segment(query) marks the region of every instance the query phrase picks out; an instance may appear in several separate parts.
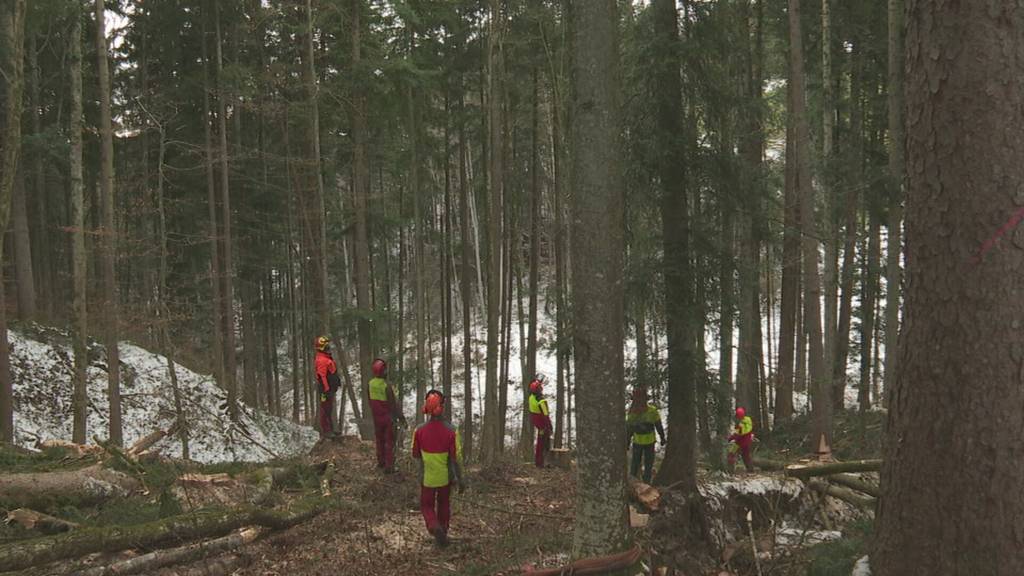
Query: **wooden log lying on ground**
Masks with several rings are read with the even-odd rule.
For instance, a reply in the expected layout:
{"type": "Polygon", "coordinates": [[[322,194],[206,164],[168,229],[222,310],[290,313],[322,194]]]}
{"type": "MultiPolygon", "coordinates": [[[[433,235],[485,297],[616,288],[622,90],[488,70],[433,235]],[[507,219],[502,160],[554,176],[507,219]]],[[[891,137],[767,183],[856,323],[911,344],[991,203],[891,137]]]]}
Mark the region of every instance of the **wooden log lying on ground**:
{"type": "Polygon", "coordinates": [[[48,509],[58,502],[71,503],[88,506],[117,497],[124,497],[140,489],[142,485],[138,480],[120,472],[106,469],[97,465],[81,469],[47,472],[6,474],[0,475],[0,504],[9,508],[25,507],[40,510],[48,509]]]}
{"type": "Polygon", "coordinates": [[[756,456],[752,456],[752,461],[755,466],[763,470],[784,470],[788,464],[784,462],[768,459],[756,456]]]}
{"type": "Polygon", "coordinates": [[[248,525],[259,525],[274,529],[286,528],[309,519],[333,506],[333,503],[316,496],[297,501],[291,507],[281,510],[262,510],[249,507],[235,510],[211,510],[194,512],[139,525],[121,527],[80,529],[70,533],[0,545],[0,566],[12,571],[102,551],[111,552],[134,548],[156,548],[166,544],[218,537],[248,525]]]}
{"type": "Polygon", "coordinates": [[[864,493],[876,498],[881,498],[880,487],[852,474],[836,474],[826,477],[829,481],[864,493]]]}
{"type": "Polygon", "coordinates": [[[170,569],[166,569],[155,574],[154,576],[229,576],[233,574],[238,570],[250,564],[252,560],[251,556],[240,554],[234,554],[206,562],[200,565],[188,568],[170,569]]]}
{"type": "Polygon", "coordinates": [[[818,476],[826,476],[840,473],[857,472],[866,472],[879,471],[881,466],[882,460],[864,460],[814,465],[795,464],[786,466],[785,471],[786,476],[799,478],[803,479],[818,476]]]}
{"type": "Polygon", "coordinates": [[[813,478],[806,482],[811,488],[815,490],[844,501],[865,510],[874,510],[878,499],[871,497],[862,495],[848,488],[833,485],[821,479],[813,478]]]}
{"type": "Polygon", "coordinates": [[[39,512],[24,507],[8,512],[6,519],[6,523],[11,524],[17,524],[27,530],[33,530],[38,531],[44,534],[52,534],[68,532],[78,527],[77,524],[39,512]]]}
{"type": "Polygon", "coordinates": [[[566,566],[550,569],[532,570],[525,570],[522,576],[558,576],[566,574],[571,574],[575,576],[595,576],[614,573],[625,570],[635,565],[640,559],[642,552],[638,546],[619,554],[578,560],[566,566]]]}
{"type": "Polygon", "coordinates": [[[56,440],[52,439],[43,441],[37,443],[37,447],[41,449],[55,448],[65,450],[71,456],[77,458],[93,455],[98,455],[103,453],[103,449],[99,446],[78,444],[64,440],[56,440]]]}
{"type": "Polygon", "coordinates": [[[260,528],[250,527],[223,537],[178,548],[155,551],[119,562],[75,572],[70,576],[122,576],[141,573],[147,573],[164,567],[190,563],[234,550],[257,539],[264,530],[260,528]]]}

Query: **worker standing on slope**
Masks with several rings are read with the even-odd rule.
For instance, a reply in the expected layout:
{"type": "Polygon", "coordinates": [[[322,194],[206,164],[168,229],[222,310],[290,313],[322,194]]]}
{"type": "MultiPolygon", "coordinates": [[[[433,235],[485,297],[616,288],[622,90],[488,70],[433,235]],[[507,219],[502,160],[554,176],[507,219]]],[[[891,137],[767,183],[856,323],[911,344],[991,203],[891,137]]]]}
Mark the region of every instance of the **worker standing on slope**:
{"type": "Polygon", "coordinates": [[[340,385],[340,381],[337,371],[337,367],[330,351],[330,339],[325,336],[318,336],[315,341],[316,356],[315,361],[315,372],[318,392],[319,404],[320,437],[325,438],[333,435],[333,422],[334,396],[340,385]]]}
{"type": "Polygon", "coordinates": [[[642,480],[646,483],[650,484],[652,480],[655,455],[655,433],[656,431],[662,445],[666,443],[664,430],[658,409],[649,402],[648,396],[645,386],[636,386],[633,391],[632,402],[627,418],[627,427],[632,436],[632,455],[630,475],[637,478],[642,462],[643,466],[642,480]]]}
{"type": "Polygon", "coordinates": [[[537,437],[535,447],[535,465],[539,468],[543,468],[545,452],[550,451],[550,440],[552,433],[552,427],[547,400],[543,398],[544,375],[537,374],[529,386],[528,408],[531,416],[531,423],[537,431],[537,437]]]}
{"type": "Polygon", "coordinates": [[[369,382],[369,393],[370,405],[374,420],[377,460],[377,466],[387,473],[394,473],[394,443],[395,433],[394,426],[397,421],[404,421],[394,390],[386,381],[387,371],[387,364],[383,359],[377,358],[372,362],[371,369],[374,376],[369,382]]]}
{"type": "Polygon", "coordinates": [[[752,418],[747,416],[743,407],[737,407],[735,413],[737,422],[734,434],[729,436],[730,445],[728,455],[728,464],[731,472],[735,465],[737,451],[741,454],[745,467],[748,472],[753,472],[754,468],[751,455],[751,446],[754,439],[752,418]]]}
{"type": "Polygon", "coordinates": [[[436,390],[430,390],[426,396],[423,411],[430,419],[415,431],[413,439],[412,456],[421,462],[421,511],[428,530],[434,537],[438,546],[445,546],[448,542],[447,534],[450,524],[450,496],[453,479],[461,493],[465,490],[461,465],[462,455],[460,436],[456,428],[444,419],[444,395],[436,390]]]}

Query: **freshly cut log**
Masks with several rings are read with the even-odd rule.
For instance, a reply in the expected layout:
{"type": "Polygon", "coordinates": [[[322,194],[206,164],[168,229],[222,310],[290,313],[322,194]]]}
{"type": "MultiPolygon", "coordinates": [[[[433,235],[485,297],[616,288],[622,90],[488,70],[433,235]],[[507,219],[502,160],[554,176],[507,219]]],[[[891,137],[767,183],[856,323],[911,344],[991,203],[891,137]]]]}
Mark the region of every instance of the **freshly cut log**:
{"type": "Polygon", "coordinates": [[[71,522],[29,509],[25,508],[21,508],[8,512],[5,523],[12,524],[17,524],[27,530],[33,530],[41,532],[45,534],[52,534],[68,532],[78,527],[76,523],[71,522]]]}
{"type": "Polygon", "coordinates": [[[127,454],[133,457],[137,457],[164,438],[176,434],[178,430],[178,424],[176,420],[166,431],[162,430],[157,430],[139,440],[127,450],[127,454]]]}
{"type": "Polygon", "coordinates": [[[72,503],[79,506],[88,506],[114,498],[125,497],[141,488],[141,483],[136,479],[117,471],[106,469],[97,465],[75,470],[62,470],[50,472],[3,474],[0,478],[0,506],[11,509],[24,507],[39,510],[47,510],[59,503],[72,503]]]}
{"type": "Polygon", "coordinates": [[[807,478],[819,476],[826,476],[840,473],[857,472],[866,472],[879,471],[881,466],[882,460],[879,459],[875,460],[864,460],[823,464],[806,465],[800,464],[789,465],[785,469],[786,476],[801,478],[807,478]]]}
{"type": "Polygon", "coordinates": [[[654,512],[658,510],[660,506],[660,491],[652,486],[635,480],[630,482],[631,494],[633,498],[638,502],[645,511],[650,512],[654,512]]]}
{"type": "Polygon", "coordinates": [[[874,510],[878,499],[860,494],[850,489],[833,485],[823,480],[814,478],[807,481],[807,484],[813,489],[822,493],[839,499],[865,510],[874,510]]]}
{"type": "Polygon", "coordinates": [[[141,573],[145,573],[165,567],[189,563],[234,550],[257,539],[264,530],[257,527],[249,527],[227,536],[178,548],[156,551],[104,566],[99,566],[76,572],[70,576],[121,576],[141,573]]]}
{"type": "Polygon", "coordinates": [[[880,488],[876,485],[871,483],[857,476],[850,474],[836,474],[827,477],[827,480],[833,483],[838,484],[869,495],[876,498],[881,497],[880,488]]]}
{"type": "Polygon", "coordinates": [[[37,443],[37,448],[44,449],[55,448],[64,450],[71,456],[78,458],[85,456],[103,454],[103,448],[93,445],[85,445],[63,440],[51,440],[42,441],[37,443]]]}

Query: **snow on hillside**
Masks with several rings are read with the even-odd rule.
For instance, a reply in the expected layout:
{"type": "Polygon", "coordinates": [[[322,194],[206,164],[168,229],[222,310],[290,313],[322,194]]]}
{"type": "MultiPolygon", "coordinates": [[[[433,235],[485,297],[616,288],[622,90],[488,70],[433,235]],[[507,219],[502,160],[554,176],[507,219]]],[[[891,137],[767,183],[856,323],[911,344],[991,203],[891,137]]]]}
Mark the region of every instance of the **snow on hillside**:
{"type": "MultiPolygon", "coordinates": [[[[190,457],[199,462],[245,461],[254,462],[304,453],[317,441],[317,433],[310,428],[240,405],[240,422],[232,424],[226,414],[226,393],[215,385],[211,377],[202,375],[176,364],[184,411],[190,426],[190,457]]],[[[39,440],[72,438],[72,378],[73,356],[66,336],[51,330],[39,339],[9,329],[12,378],[14,387],[15,439],[18,444],[32,449],[39,440]]],[[[176,417],[166,357],[128,343],[121,343],[119,349],[121,357],[122,403],[124,440],[127,446],[156,429],[167,429],[176,417]]],[[[87,438],[108,438],[107,365],[102,348],[93,346],[90,350],[90,364],[88,370],[88,405],[87,438]]],[[[181,444],[176,438],[165,438],[154,449],[172,458],[181,456],[181,444]]]]}

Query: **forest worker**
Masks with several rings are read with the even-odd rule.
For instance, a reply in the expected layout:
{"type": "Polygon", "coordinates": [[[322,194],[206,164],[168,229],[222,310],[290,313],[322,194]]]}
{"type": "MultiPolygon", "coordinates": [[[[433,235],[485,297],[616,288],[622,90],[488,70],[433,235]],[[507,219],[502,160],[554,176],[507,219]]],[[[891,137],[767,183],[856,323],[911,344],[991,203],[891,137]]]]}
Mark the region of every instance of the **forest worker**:
{"type": "Polygon", "coordinates": [[[423,412],[430,418],[416,430],[413,438],[412,457],[420,461],[421,495],[421,510],[427,529],[435,539],[438,546],[445,546],[448,542],[447,535],[450,524],[450,495],[452,480],[456,483],[461,495],[465,486],[461,467],[462,453],[460,436],[456,428],[444,419],[445,396],[437,390],[430,390],[426,395],[423,412]]]}
{"type": "Polygon", "coordinates": [[[631,476],[638,477],[642,461],[643,465],[642,480],[646,483],[650,484],[652,480],[655,451],[655,431],[663,447],[666,443],[664,430],[661,420],[660,413],[656,407],[649,402],[647,391],[644,386],[636,386],[633,391],[631,407],[627,416],[627,427],[632,436],[632,456],[630,472],[631,476]]]}
{"type": "Polygon", "coordinates": [[[326,336],[318,336],[315,341],[316,356],[315,361],[315,372],[319,397],[319,409],[320,437],[325,438],[333,435],[333,420],[334,396],[340,386],[340,382],[336,364],[330,352],[330,339],[326,336]]]}
{"type": "Polygon", "coordinates": [[[545,379],[543,375],[537,374],[529,385],[528,407],[532,425],[537,431],[537,437],[535,447],[535,465],[539,468],[543,468],[545,452],[550,451],[550,440],[552,433],[552,427],[547,400],[543,398],[543,386],[545,379]]]}
{"type": "Polygon", "coordinates": [[[383,469],[387,473],[394,473],[394,447],[395,431],[394,427],[397,421],[404,421],[393,387],[387,383],[387,364],[383,359],[377,358],[372,362],[371,369],[374,377],[368,383],[371,410],[373,415],[377,458],[377,467],[383,469]]]}
{"type": "Polygon", "coordinates": [[[744,407],[737,407],[735,413],[737,423],[735,427],[735,432],[729,436],[730,445],[728,455],[728,463],[730,471],[734,469],[737,451],[741,454],[746,470],[752,472],[754,469],[751,456],[751,446],[754,438],[752,418],[746,415],[744,407]]]}

